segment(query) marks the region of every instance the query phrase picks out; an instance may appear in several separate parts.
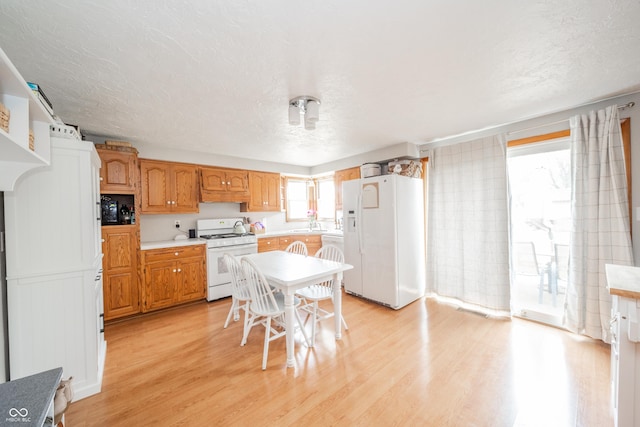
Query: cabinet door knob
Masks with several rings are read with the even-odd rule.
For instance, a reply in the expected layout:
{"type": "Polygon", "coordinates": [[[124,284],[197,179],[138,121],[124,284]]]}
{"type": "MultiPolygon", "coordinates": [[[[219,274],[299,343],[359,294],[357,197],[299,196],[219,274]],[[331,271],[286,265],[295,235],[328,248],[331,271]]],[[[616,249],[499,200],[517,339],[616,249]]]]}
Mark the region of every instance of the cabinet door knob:
{"type": "Polygon", "coordinates": [[[177,256],[179,255],[179,252],[175,252],[174,255],[177,256]]]}
{"type": "Polygon", "coordinates": [[[168,201],[165,203],[170,204],[171,204],[171,201],[168,201]]]}
{"type": "Polygon", "coordinates": [[[228,182],[227,181],[227,185],[230,185],[232,183],[228,182]]]}
{"type": "Polygon", "coordinates": [[[181,272],[181,270],[182,269],[178,268],[178,272],[181,272]]]}
{"type": "Polygon", "coordinates": [[[175,269],[173,269],[173,272],[175,273],[178,271],[175,269]]]}
{"type": "Polygon", "coordinates": [[[102,181],[103,181],[103,177],[100,177],[99,180],[102,181]]]}

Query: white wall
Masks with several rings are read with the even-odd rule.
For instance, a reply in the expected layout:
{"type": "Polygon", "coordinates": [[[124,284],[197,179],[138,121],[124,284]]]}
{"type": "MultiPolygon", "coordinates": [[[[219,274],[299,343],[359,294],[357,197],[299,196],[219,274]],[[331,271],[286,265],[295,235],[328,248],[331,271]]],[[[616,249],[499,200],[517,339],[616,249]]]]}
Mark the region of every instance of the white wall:
{"type": "Polygon", "coordinates": [[[174,239],[176,235],[188,233],[188,229],[196,229],[196,222],[199,219],[218,218],[236,218],[249,217],[251,222],[260,221],[266,222],[267,231],[277,231],[287,229],[302,227],[301,223],[293,223],[287,224],[285,221],[285,214],[282,212],[240,212],[238,203],[200,203],[200,212],[197,214],[176,214],[140,215],[139,219],[140,223],[141,237],[142,242],[160,241],[174,239]],[[181,231],[176,230],[175,225],[175,220],[181,220],[181,231]]]}
{"type": "MultiPolygon", "coordinates": [[[[188,234],[188,230],[196,228],[197,219],[220,218],[239,218],[248,217],[251,222],[260,221],[266,224],[267,232],[290,230],[307,226],[307,222],[286,222],[285,212],[240,212],[238,203],[200,203],[200,212],[196,214],[172,214],[143,215],[139,217],[142,242],[170,240],[181,234],[188,234]],[[175,220],[181,220],[180,230],[175,229],[175,220]]],[[[331,222],[322,222],[323,228],[331,230],[335,228],[335,224],[331,222]]]]}

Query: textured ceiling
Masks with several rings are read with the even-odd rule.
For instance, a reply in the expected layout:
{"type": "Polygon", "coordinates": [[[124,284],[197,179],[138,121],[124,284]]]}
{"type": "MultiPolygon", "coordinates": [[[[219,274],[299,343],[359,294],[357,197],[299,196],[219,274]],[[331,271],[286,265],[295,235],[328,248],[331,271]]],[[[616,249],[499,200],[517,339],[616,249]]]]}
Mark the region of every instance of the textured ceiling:
{"type": "Polygon", "coordinates": [[[170,147],[305,166],[313,166],[403,142],[424,143],[434,139],[529,118],[640,90],[640,3],[636,0],[577,1],[515,0],[456,1],[436,0],[325,0],[321,1],[193,0],[171,1],[151,0],[1,0],[0,5],[0,46],[27,80],[39,82],[52,102],[57,115],[91,134],[170,147]],[[320,119],[314,132],[288,125],[287,101],[300,94],[321,98],[320,119]]]}

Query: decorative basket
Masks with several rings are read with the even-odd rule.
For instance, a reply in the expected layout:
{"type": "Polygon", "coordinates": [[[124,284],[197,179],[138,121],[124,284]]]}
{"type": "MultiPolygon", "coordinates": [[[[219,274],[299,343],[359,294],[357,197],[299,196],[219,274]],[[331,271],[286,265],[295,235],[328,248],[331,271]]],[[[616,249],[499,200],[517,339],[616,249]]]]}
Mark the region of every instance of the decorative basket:
{"type": "Polygon", "coordinates": [[[10,110],[7,108],[1,103],[0,104],[0,129],[1,129],[8,133],[9,132],[10,110]]]}
{"type": "Polygon", "coordinates": [[[132,144],[130,142],[122,141],[106,140],[105,143],[106,145],[111,146],[130,147],[132,147],[132,144]]]}
{"type": "Polygon", "coordinates": [[[100,144],[95,144],[96,149],[107,150],[115,151],[120,152],[128,152],[138,154],[138,150],[135,148],[131,146],[114,145],[100,144]]]}
{"type": "Polygon", "coordinates": [[[388,167],[388,174],[396,174],[416,178],[422,178],[422,167],[419,161],[409,160],[403,160],[397,161],[389,162],[388,167]]]}

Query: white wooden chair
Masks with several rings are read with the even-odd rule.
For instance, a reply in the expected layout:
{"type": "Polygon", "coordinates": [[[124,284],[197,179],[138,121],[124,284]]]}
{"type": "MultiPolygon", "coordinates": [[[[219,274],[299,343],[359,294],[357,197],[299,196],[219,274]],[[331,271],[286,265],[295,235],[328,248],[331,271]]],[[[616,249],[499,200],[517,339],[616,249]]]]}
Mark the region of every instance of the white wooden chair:
{"type": "Polygon", "coordinates": [[[244,310],[243,331],[243,338],[247,330],[249,315],[248,317],[249,303],[251,299],[248,285],[247,285],[241,265],[238,259],[231,254],[225,253],[223,259],[226,265],[227,269],[231,275],[232,295],[232,304],[225,322],[224,328],[227,328],[233,313],[234,322],[239,320],[239,311],[240,309],[244,310]]]}
{"type": "Polygon", "coordinates": [[[552,282],[549,263],[542,266],[539,265],[534,243],[530,241],[513,242],[513,260],[516,275],[533,276],[539,276],[539,282],[538,286],[539,296],[539,303],[543,304],[543,296],[545,284],[545,277],[547,277],[549,289],[552,293],[554,307],[555,305],[556,294],[552,288],[552,282]]]}
{"type": "Polygon", "coordinates": [[[558,293],[566,292],[566,286],[568,281],[569,263],[569,245],[563,244],[554,244],[554,251],[556,266],[556,289],[558,293]],[[563,281],[563,285],[564,286],[560,287],[558,281],[563,281]]]}
{"type": "MultiPolygon", "coordinates": [[[[307,320],[311,317],[312,323],[311,346],[315,345],[315,340],[316,326],[318,322],[325,319],[334,317],[334,313],[319,307],[319,301],[326,300],[333,300],[333,279],[298,290],[296,294],[304,300],[301,310],[305,311],[308,315],[307,320]]],[[[329,244],[322,247],[315,255],[318,258],[344,263],[344,255],[340,248],[334,245],[329,244]]],[[[341,321],[345,329],[349,329],[343,315],[341,316],[341,321]]]]}
{"type": "MultiPolygon", "coordinates": [[[[274,294],[267,280],[255,264],[250,259],[242,258],[241,263],[246,281],[248,285],[251,298],[249,305],[249,316],[248,326],[243,337],[241,345],[245,345],[249,333],[252,327],[257,324],[263,324],[265,328],[264,347],[263,351],[262,370],[266,369],[268,354],[269,342],[286,335],[284,316],[285,311],[284,304],[284,295],[281,293],[274,294]],[[272,326],[272,319],[277,326],[283,327],[280,331],[272,326]]],[[[294,309],[296,320],[301,330],[308,345],[309,345],[309,340],[298,313],[296,309],[294,309]]],[[[300,306],[300,300],[295,297],[294,302],[295,307],[300,306]]]]}
{"type": "Polygon", "coordinates": [[[290,244],[290,246],[289,244],[285,250],[287,252],[299,254],[307,256],[308,252],[307,247],[305,243],[301,241],[295,241],[290,244]]]}

